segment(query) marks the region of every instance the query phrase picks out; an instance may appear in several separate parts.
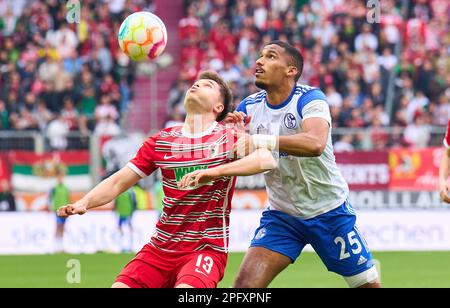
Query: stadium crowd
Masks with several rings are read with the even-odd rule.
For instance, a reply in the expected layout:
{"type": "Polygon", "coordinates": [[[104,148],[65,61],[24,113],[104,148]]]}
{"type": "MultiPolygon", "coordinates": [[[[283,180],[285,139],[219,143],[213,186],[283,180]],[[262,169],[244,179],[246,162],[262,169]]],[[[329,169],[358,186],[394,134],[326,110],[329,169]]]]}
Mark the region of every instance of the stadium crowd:
{"type": "MultiPolygon", "coordinates": [[[[253,82],[254,65],[262,46],[271,40],[278,39],[288,41],[301,50],[305,60],[304,70],[300,83],[320,87],[327,96],[335,127],[371,128],[371,148],[384,148],[388,146],[425,146],[431,143],[430,126],[444,126],[450,115],[450,3],[445,0],[411,0],[407,11],[402,10],[400,0],[383,0],[379,19],[370,13],[364,0],[185,0],[186,15],[179,22],[179,36],[182,41],[180,73],[169,94],[167,106],[169,118],[166,126],[183,121],[184,113],[182,101],[187,88],[201,70],[210,69],[218,71],[231,84],[237,105],[245,96],[258,91],[253,82]],[[390,83],[394,85],[393,107],[391,112],[386,103],[390,83]],[[398,126],[397,133],[388,133],[387,126],[398,126]],[[397,44],[400,46],[400,57],[396,55],[397,44]]],[[[41,131],[49,137],[51,149],[63,149],[68,146],[63,136],[72,131],[113,135],[121,131],[121,122],[131,100],[135,64],[120,52],[115,34],[125,16],[140,9],[155,11],[151,0],[123,0],[103,1],[87,0],[82,2],[79,23],[68,23],[66,19],[67,1],[55,0],[44,1],[0,0],[0,117],[0,130],[29,131],[41,131]]],[[[337,150],[364,148],[363,135],[344,135],[336,141],[337,150]]]]}
{"type": "Polygon", "coordinates": [[[27,131],[40,131],[50,138],[50,149],[66,149],[67,141],[64,137],[71,131],[79,131],[82,135],[94,131],[102,135],[114,135],[120,132],[121,117],[126,111],[132,95],[132,88],[135,66],[119,49],[116,33],[121,23],[126,16],[138,10],[153,10],[151,1],[125,1],[121,0],[107,1],[86,0],[82,2],[79,22],[69,23],[66,18],[68,1],[52,0],[44,1],[0,0],[0,80],[0,130],[27,131]]]}
{"type": "MultiPolygon", "coordinates": [[[[395,145],[423,147],[428,145],[431,137],[430,126],[444,126],[450,117],[450,3],[445,0],[412,0],[407,11],[402,10],[400,1],[388,0],[381,2],[381,14],[377,16],[366,7],[366,0],[256,0],[242,1],[224,0],[185,0],[186,15],[179,23],[179,35],[183,43],[180,74],[169,95],[168,106],[171,123],[182,120],[184,113],[182,102],[185,91],[201,70],[210,69],[216,70],[231,84],[237,104],[248,95],[259,91],[252,82],[256,60],[263,45],[277,39],[288,41],[300,50],[304,57],[304,72],[299,82],[322,88],[330,105],[334,127],[362,128],[371,126],[371,148],[380,149],[395,145]],[[389,82],[394,84],[394,104],[391,112],[386,107],[389,82]],[[388,134],[387,126],[398,126],[397,133],[388,134]],[[401,48],[400,58],[394,53],[398,44],[401,48]]],[[[360,135],[344,135],[336,145],[338,149],[351,149],[364,147],[360,135]]]]}

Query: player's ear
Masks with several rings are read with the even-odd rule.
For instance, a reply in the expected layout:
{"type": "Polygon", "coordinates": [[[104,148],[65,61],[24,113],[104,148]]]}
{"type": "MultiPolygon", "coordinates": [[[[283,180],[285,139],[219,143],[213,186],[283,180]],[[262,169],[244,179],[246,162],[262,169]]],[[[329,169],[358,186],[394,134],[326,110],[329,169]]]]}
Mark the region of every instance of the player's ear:
{"type": "Polygon", "coordinates": [[[216,103],[214,107],[214,112],[216,112],[218,114],[222,113],[224,109],[224,105],[221,101],[220,103],[216,103]]]}
{"type": "Polygon", "coordinates": [[[297,75],[298,71],[297,67],[290,65],[292,66],[288,66],[287,75],[290,79],[290,77],[295,77],[297,75]]]}

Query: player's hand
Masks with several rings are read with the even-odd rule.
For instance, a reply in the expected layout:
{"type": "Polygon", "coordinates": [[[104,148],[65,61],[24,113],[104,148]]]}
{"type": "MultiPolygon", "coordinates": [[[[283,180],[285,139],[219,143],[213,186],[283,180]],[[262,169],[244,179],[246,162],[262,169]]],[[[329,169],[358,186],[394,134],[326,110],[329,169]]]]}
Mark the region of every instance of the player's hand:
{"type": "Polygon", "coordinates": [[[450,186],[447,182],[444,182],[440,183],[440,196],[443,202],[450,203],[450,195],[449,197],[450,190],[450,186]]]}
{"type": "Polygon", "coordinates": [[[237,133],[237,141],[234,145],[233,147],[233,151],[238,159],[246,156],[255,151],[255,146],[254,146],[250,135],[246,133],[238,132],[237,133]]]}
{"type": "Polygon", "coordinates": [[[178,185],[180,188],[195,187],[199,185],[200,184],[204,184],[209,182],[220,175],[220,173],[216,169],[218,168],[210,168],[212,169],[207,169],[197,170],[187,174],[183,176],[181,180],[178,185]]]}
{"type": "Polygon", "coordinates": [[[224,120],[225,123],[230,124],[237,124],[242,123],[247,124],[250,122],[251,116],[247,116],[244,112],[238,111],[233,111],[235,112],[228,113],[225,119],[224,120]]]}
{"type": "Polygon", "coordinates": [[[72,215],[82,215],[86,213],[87,209],[85,204],[81,202],[77,202],[73,204],[69,204],[58,209],[57,214],[60,218],[61,217],[65,218],[72,215]]]}

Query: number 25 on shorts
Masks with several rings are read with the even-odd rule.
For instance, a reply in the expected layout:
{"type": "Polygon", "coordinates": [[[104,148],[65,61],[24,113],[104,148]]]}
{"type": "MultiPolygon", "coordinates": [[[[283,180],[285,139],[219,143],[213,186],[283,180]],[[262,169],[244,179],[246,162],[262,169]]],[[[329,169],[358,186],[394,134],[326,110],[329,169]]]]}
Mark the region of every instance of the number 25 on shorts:
{"type": "MultiPolygon", "coordinates": [[[[356,236],[356,235],[355,231],[352,231],[347,234],[348,240],[349,243],[351,248],[351,252],[355,255],[361,253],[362,250],[362,246],[360,241],[356,236]]],[[[336,237],[334,241],[334,243],[337,245],[341,244],[340,260],[346,259],[350,257],[350,252],[346,252],[346,241],[341,237],[336,237]]]]}

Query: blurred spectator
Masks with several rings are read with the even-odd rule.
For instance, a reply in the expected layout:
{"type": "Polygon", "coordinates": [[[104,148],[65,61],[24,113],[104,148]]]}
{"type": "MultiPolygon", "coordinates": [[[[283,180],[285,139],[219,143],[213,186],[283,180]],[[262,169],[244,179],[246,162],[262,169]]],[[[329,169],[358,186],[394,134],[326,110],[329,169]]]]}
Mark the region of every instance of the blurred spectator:
{"type": "Polygon", "coordinates": [[[254,8],[254,12],[253,14],[255,27],[256,26],[259,30],[263,30],[266,24],[268,13],[267,7],[265,5],[264,0],[255,0],[253,2],[254,8]]]}
{"type": "Polygon", "coordinates": [[[39,129],[44,133],[49,123],[53,118],[53,114],[47,109],[45,101],[41,100],[40,100],[36,108],[34,113],[38,123],[39,129]]]}
{"type": "Polygon", "coordinates": [[[98,37],[100,38],[94,42],[94,49],[92,53],[92,63],[93,69],[96,73],[97,77],[110,73],[113,65],[112,56],[109,50],[105,45],[105,41],[102,37],[98,37]]]}
{"type": "Polygon", "coordinates": [[[372,33],[372,30],[370,24],[364,24],[362,28],[362,32],[356,36],[355,41],[355,50],[358,52],[369,50],[373,51],[377,50],[378,46],[378,39],[375,34],[372,33]]]}
{"type": "Polygon", "coordinates": [[[351,134],[347,135],[343,135],[333,146],[334,150],[336,153],[343,152],[350,152],[354,151],[354,148],[352,144],[353,140],[353,135],[349,135],[351,134]]]}
{"type": "Polygon", "coordinates": [[[298,25],[302,28],[304,28],[308,26],[313,24],[316,21],[317,17],[312,13],[309,5],[308,4],[304,4],[302,7],[302,8],[298,13],[296,17],[298,25]]]}
{"type": "Polygon", "coordinates": [[[123,252],[131,252],[133,247],[133,226],[132,221],[133,215],[137,207],[136,200],[136,196],[133,187],[119,194],[114,201],[114,209],[118,219],[118,225],[120,236],[120,240],[119,240],[122,253],[123,252]],[[128,226],[128,233],[125,232],[125,226],[128,226]],[[128,234],[128,238],[124,236],[128,234]]]}
{"type": "Polygon", "coordinates": [[[382,83],[376,83],[372,84],[370,88],[369,97],[371,98],[373,102],[373,106],[384,105],[385,97],[381,84],[382,83]]]}
{"type": "Polygon", "coordinates": [[[334,107],[338,107],[338,108],[342,107],[342,95],[338,93],[334,87],[335,86],[328,86],[325,91],[325,95],[327,96],[327,100],[329,105],[334,107]]]}
{"type": "Polygon", "coordinates": [[[61,111],[61,115],[66,123],[70,131],[75,131],[78,127],[78,120],[79,114],[74,105],[74,102],[70,96],[66,96],[68,97],[64,97],[63,102],[64,106],[62,110],[61,111]]]}
{"type": "Polygon", "coordinates": [[[107,118],[110,118],[114,120],[117,120],[119,116],[118,112],[115,106],[112,105],[110,96],[106,94],[103,94],[100,99],[100,103],[95,109],[95,116],[97,123],[101,123],[103,121],[107,118]]]}
{"type": "Polygon", "coordinates": [[[200,19],[196,16],[196,11],[197,7],[193,4],[192,4],[188,7],[187,12],[187,16],[183,18],[179,21],[179,35],[182,40],[190,38],[194,36],[195,36],[198,31],[199,28],[201,28],[201,23],[200,19]]]}
{"type": "Polygon", "coordinates": [[[231,62],[227,61],[226,61],[223,69],[219,72],[224,81],[228,83],[235,82],[239,80],[241,75],[238,68],[231,62]]]}
{"type": "Polygon", "coordinates": [[[3,100],[0,100],[0,130],[8,130],[10,126],[9,117],[9,112],[5,103],[3,100]]]}
{"type": "Polygon", "coordinates": [[[106,114],[108,115],[101,121],[97,123],[95,128],[94,133],[95,134],[99,136],[116,136],[120,134],[121,130],[119,126],[111,116],[110,114],[106,114]]]}
{"type": "Polygon", "coordinates": [[[374,117],[372,121],[371,129],[371,133],[370,137],[371,137],[372,148],[375,150],[382,150],[386,149],[387,146],[389,141],[389,135],[385,128],[382,124],[380,117],[374,117]]]}
{"type": "Polygon", "coordinates": [[[346,98],[349,102],[351,107],[357,107],[361,106],[363,102],[364,96],[360,89],[360,86],[355,82],[351,82],[349,85],[349,92],[346,98]]]}
{"type": "Polygon", "coordinates": [[[378,57],[378,62],[382,68],[383,68],[388,71],[391,71],[397,64],[397,58],[396,56],[392,54],[392,50],[389,48],[384,48],[383,51],[382,55],[378,57]]]}
{"type": "Polygon", "coordinates": [[[119,88],[120,94],[119,92],[120,98],[120,113],[122,114],[128,111],[129,105],[129,103],[131,99],[131,90],[129,85],[128,82],[124,76],[122,76],[120,82],[119,88]]]}
{"type": "Polygon", "coordinates": [[[408,123],[407,109],[408,103],[409,103],[407,98],[405,97],[401,97],[399,107],[395,112],[393,123],[394,126],[397,126],[406,127],[408,123]]]}
{"type": "Polygon", "coordinates": [[[425,110],[429,103],[429,99],[426,97],[422,91],[418,91],[415,95],[410,101],[407,108],[407,117],[408,123],[412,123],[417,113],[418,112],[422,112],[425,110]]]}
{"type": "Polygon", "coordinates": [[[51,31],[47,32],[47,36],[46,38],[50,45],[55,48],[59,55],[63,60],[73,57],[73,55],[78,44],[78,40],[76,35],[74,31],[70,28],[69,24],[62,24],[59,30],[55,31],[51,31]]]}
{"type": "Polygon", "coordinates": [[[94,88],[90,87],[84,91],[84,94],[81,100],[79,109],[81,114],[85,116],[89,119],[93,119],[97,102],[95,96],[94,88]]]}
{"type": "Polygon", "coordinates": [[[49,141],[50,148],[53,150],[65,150],[68,144],[67,135],[69,132],[69,127],[64,118],[62,114],[58,114],[53,121],[50,122],[47,128],[46,134],[49,141]]]}
{"type": "Polygon", "coordinates": [[[383,126],[388,126],[389,124],[389,116],[385,113],[383,105],[378,105],[374,107],[373,112],[373,116],[374,118],[378,118],[380,122],[383,126]]]}
{"type": "Polygon", "coordinates": [[[8,180],[5,179],[1,181],[1,184],[0,189],[1,187],[0,196],[0,212],[11,211],[16,211],[16,206],[15,199],[13,194],[9,183],[8,180]]]}
{"type": "Polygon", "coordinates": [[[21,108],[19,112],[20,113],[12,113],[10,118],[12,125],[13,126],[15,130],[26,131],[34,131],[38,130],[38,121],[37,119],[32,112],[31,112],[26,108],[21,108]]]}
{"type": "Polygon", "coordinates": [[[408,124],[404,132],[404,139],[407,145],[414,148],[422,148],[427,146],[430,139],[430,128],[426,121],[425,116],[421,110],[417,110],[414,115],[413,123],[408,124]]]}
{"type": "MultiPolygon", "coordinates": [[[[56,214],[59,208],[70,203],[70,192],[68,187],[64,182],[64,173],[60,170],[57,175],[56,184],[50,191],[48,195],[48,199],[49,209],[56,214]]],[[[59,253],[64,251],[63,246],[63,240],[65,229],[65,225],[67,218],[62,218],[56,215],[56,225],[54,242],[55,248],[54,252],[59,253]]]]}
{"type": "Polygon", "coordinates": [[[436,109],[434,113],[432,113],[433,117],[433,122],[431,122],[435,125],[445,126],[446,124],[450,118],[450,95],[448,95],[442,94],[439,98],[439,104],[436,109]]]}

